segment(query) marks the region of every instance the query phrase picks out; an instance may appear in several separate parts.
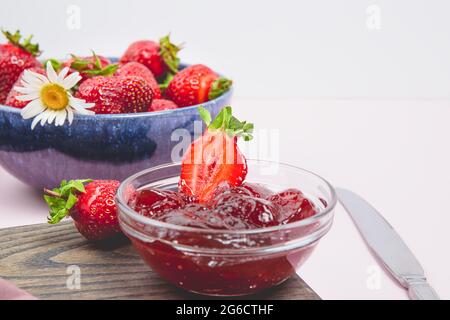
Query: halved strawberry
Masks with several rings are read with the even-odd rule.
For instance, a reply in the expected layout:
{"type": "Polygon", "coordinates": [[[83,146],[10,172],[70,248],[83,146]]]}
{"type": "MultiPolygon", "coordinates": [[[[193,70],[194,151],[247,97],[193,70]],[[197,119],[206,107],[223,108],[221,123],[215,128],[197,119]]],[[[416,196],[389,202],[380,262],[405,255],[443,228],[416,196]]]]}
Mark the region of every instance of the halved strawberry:
{"type": "Polygon", "coordinates": [[[199,111],[200,115],[207,125],[207,129],[205,133],[191,144],[183,157],[179,185],[180,190],[189,195],[197,196],[200,202],[208,202],[214,193],[215,189],[222,183],[227,183],[231,186],[238,186],[242,184],[247,174],[247,166],[246,159],[237,146],[237,139],[241,136],[247,141],[252,139],[253,124],[240,121],[232,116],[232,108],[228,106],[222,109],[215,119],[211,123],[211,114],[204,108],[199,106],[199,111]]]}

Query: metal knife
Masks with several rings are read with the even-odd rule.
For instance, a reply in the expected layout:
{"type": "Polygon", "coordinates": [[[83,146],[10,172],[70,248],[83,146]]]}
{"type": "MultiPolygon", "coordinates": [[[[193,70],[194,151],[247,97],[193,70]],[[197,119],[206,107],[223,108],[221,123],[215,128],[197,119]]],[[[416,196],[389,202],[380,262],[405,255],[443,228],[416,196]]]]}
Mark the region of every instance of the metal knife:
{"type": "Polygon", "coordinates": [[[439,298],[437,294],[432,287],[428,284],[422,267],[413,254],[390,224],[385,220],[381,214],[366,201],[356,194],[348,190],[340,188],[336,188],[337,195],[339,200],[351,217],[370,249],[378,258],[382,262],[384,266],[402,286],[408,289],[408,294],[411,299],[418,300],[438,300],[439,298]]]}

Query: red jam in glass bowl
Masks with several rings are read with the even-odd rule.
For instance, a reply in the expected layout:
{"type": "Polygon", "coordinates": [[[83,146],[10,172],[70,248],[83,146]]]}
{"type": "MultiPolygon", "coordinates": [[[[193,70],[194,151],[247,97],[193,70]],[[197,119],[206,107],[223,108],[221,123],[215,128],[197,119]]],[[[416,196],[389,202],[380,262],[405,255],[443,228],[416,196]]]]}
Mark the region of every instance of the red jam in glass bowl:
{"type": "Polygon", "coordinates": [[[189,291],[209,295],[231,296],[251,294],[276,285],[289,278],[308,257],[318,241],[330,229],[336,199],[332,187],[323,179],[305,170],[277,163],[277,174],[263,175],[261,171],[269,162],[249,160],[249,166],[253,169],[246,180],[256,183],[245,183],[239,187],[219,186],[209,203],[201,203],[194,197],[184,195],[176,190],[180,165],[174,164],[157,167],[139,173],[124,181],[118,191],[119,217],[121,227],[139,253],[154,271],[171,283],[189,291]]]}

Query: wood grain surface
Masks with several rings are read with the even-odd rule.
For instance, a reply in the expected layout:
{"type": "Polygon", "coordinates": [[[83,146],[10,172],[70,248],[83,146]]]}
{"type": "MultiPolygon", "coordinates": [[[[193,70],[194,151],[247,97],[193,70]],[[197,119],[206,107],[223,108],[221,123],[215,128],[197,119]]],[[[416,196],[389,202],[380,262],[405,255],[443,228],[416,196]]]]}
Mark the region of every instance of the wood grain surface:
{"type": "MultiPolygon", "coordinates": [[[[50,225],[44,224],[2,229],[0,233],[0,276],[41,299],[196,299],[202,299],[206,297],[187,293],[172,286],[163,280],[143,262],[126,239],[122,239],[106,246],[98,246],[87,241],[77,232],[72,223],[68,221],[57,225],[50,225]],[[71,274],[67,268],[72,265],[79,267],[81,280],[79,289],[74,282],[69,280],[70,286],[66,285],[71,274]]],[[[298,276],[294,276],[283,284],[257,295],[244,297],[246,299],[320,299],[298,276]]]]}

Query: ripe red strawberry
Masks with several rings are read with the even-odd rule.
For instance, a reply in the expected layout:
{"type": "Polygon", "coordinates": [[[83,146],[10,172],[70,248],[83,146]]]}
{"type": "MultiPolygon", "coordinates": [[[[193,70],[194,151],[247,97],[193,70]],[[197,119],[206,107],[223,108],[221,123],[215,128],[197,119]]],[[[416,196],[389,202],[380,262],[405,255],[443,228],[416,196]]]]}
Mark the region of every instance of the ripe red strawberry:
{"type": "MultiPolygon", "coordinates": [[[[58,69],[68,67],[71,69],[71,72],[78,71],[82,79],[79,84],[89,78],[100,76],[109,76],[114,74],[118,68],[118,64],[112,64],[110,60],[105,57],[96,55],[94,51],[92,56],[83,57],[79,57],[74,55],[69,59],[61,64],[58,69]]],[[[53,62],[57,62],[58,60],[52,59],[53,62]]]]}
{"type": "Polygon", "coordinates": [[[160,111],[164,110],[177,109],[178,107],[173,101],[164,99],[154,99],[152,103],[150,108],[149,111],[160,111]]]}
{"type": "Polygon", "coordinates": [[[60,187],[52,190],[44,189],[45,194],[44,198],[50,209],[50,215],[48,218],[48,223],[53,224],[57,223],[65,217],[71,216],[74,221],[75,226],[82,235],[89,240],[101,240],[115,236],[120,232],[117,216],[117,209],[115,201],[115,195],[120,183],[114,180],[73,180],[67,181],[63,180],[60,187]]]}
{"type": "Polygon", "coordinates": [[[182,160],[180,180],[179,187],[181,191],[189,195],[197,196],[200,202],[208,202],[214,194],[214,192],[219,185],[225,183],[232,187],[241,185],[246,177],[247,171],[246,159],[237,146],[237,139],[240,135],[247,141],[252,138],[253,124],[240,121],[232,116],[232,110],[229,106],[223,108],[216,118],[211,123],[211,117],[208,111],[200,106],[199,111],[201,116],[208,126],[206,132],[192,143],[187,150],[182,160]]]}
{"type": "MultiPolygon", "coordinates": [[[[30,102],[28,101],[20,101],[15,98],[20,95],[23,95],[15,90],[14,91],[14,87],[19,86],[23,86],[22,81],[23,73],[25,72],[22,72],[22,73],[14,84],[6,99],[5,104],[6,105],[13,107],[22,109],[23,108],[30,102]]],[[[29,68],[31,69],[26,69],[40,74],[45,74],[45,70],[42,68],[29,68]]]]}
{"type": "Polygon", "coordinates": [[[165,92],[166,96],[180,107],[190,106],[203,103],[216,98],[225,92],[228,91],[232,84],[232,81],[218,76],[214,71],[204,65],[198,64],[187,67],[176,74],[170,82],[165,92]]]}
{"type": "Polygon", "coordinates": [[[18,30],[13,34],[6,31],[2,31],[5,36],[9,41],[9,43],[0,45],[0,102],[1,104],[5,103],[6,99],[14,84],[25,69],[36,67],[41,67],[41,63],[35,58],[40,54],[39,45],[30,43],[32,36],[31,36],[21,41],[22,36],[18,30]]]}
{"type": "Polygon", "coordinates": [[[105,77],[99,76],[84,81],[79,87],[75,96],[84,100],[89,103],[96,103],[92,110],[98,114],[110,114],[127,113],[146,112],[151,105],[153,97],[153,92],[151,88],[143,78],[134,76],[122,77],[105,77]]]}
{"type": "Polygon", "coordinates": [[[161,78],[168,72],[175,74],[178,70],[179,64],[179,59],[176,54],[181,50],[181,46],[174,45],[170,42],[169,35],[168,35],[160,39],[159,43],[149,40],[145,40],[137,41],[131,44],[123,55],[120,60],[121,63],[138,62],[146,66],[153,74],[157,78],[161,78]]]}
{"type": "Polygon", "coordinates": [[[121,65],[115,74],[117,76],[139,76],[143,78],[149,85],[152,89],[154,94],[153,99],[161,99],[161,92],[158,84],[153,74],[147,67],[140,63],[136,62],[130,62],[125,64],[121,65]]]}

